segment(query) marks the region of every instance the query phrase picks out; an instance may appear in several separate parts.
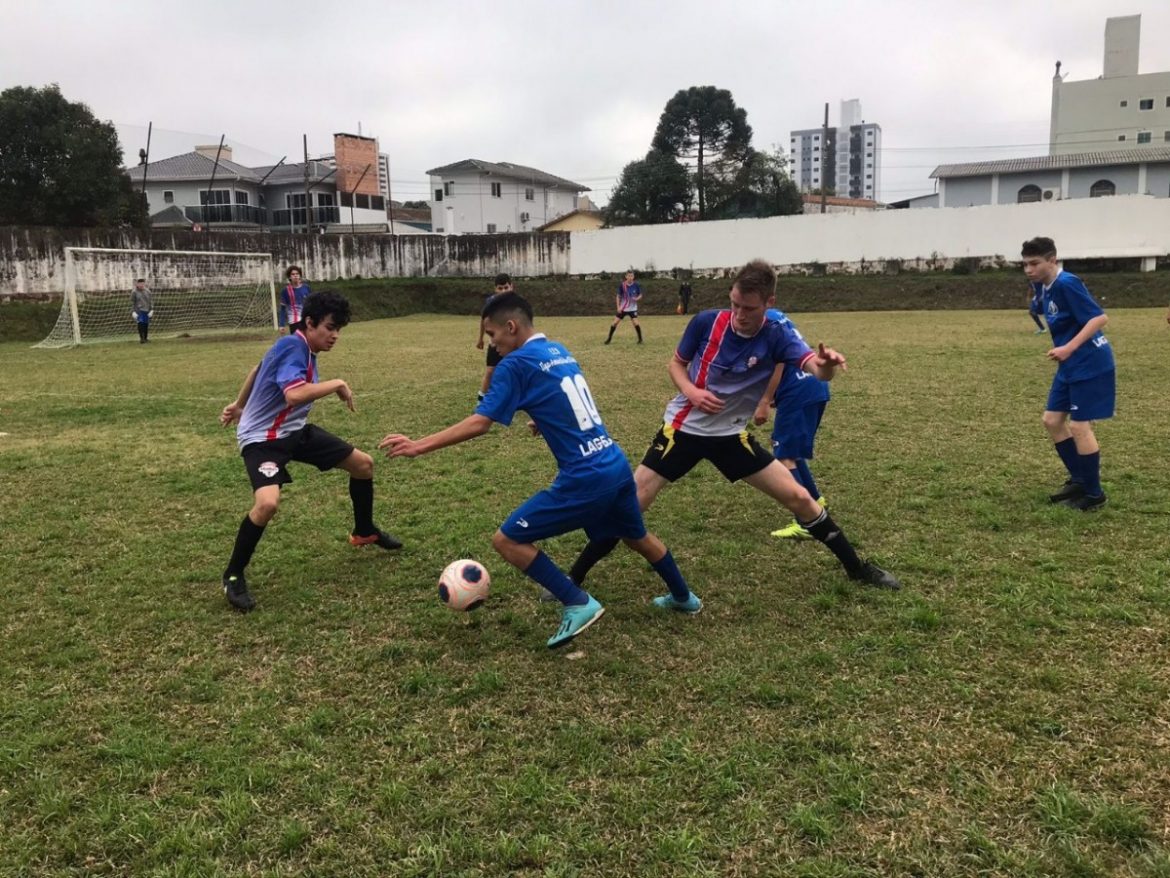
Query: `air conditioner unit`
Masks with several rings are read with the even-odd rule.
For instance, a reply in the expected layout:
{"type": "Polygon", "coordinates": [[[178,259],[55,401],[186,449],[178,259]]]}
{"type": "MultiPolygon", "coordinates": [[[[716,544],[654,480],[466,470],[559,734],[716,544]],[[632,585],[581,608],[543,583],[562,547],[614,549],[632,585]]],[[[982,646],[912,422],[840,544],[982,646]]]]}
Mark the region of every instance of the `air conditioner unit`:
{"type": "Polygon", "coordinates": [[[1042,201],[1048,201],[1061,200],[1062,196],[1061,188],[1057,187],[1047,188],[1042,190],[1042,201]]]}
{"type": "Polygon", "coordinates": [[[520,215],[520,219],[521,223],[528,223],[530,220],[530,214],[526,212],[522,212],[520,215]]]}

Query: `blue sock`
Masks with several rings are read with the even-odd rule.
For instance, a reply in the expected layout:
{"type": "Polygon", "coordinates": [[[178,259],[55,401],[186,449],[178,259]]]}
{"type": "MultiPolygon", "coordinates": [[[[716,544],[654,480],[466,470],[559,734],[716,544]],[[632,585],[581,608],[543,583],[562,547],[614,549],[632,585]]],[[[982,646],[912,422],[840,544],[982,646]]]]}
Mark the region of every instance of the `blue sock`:
{"type": "Polygon", "coordinates": [[[1100,451],[1085,455],[1078,455],[1081,481],[1084,485],[1086,494],[1093,497],[1102,495],[1103,491],[1100,481],[1100,451]]]}
{"type": "Polygon", "coordinates": [[[538,551],[537,556],[523,573],[545,588],[566,606],[579,606],[588,603],[589,595],[581,589],[542,551],[538,551]]]}
{"type": "Polygon", "coordinates": [[[674,600],[680,603],[686,602],[690,596],[690,590],[670,551],[668,549],[664,556],[656,562],[652,562],[651,566],[666,584],[674,600]]]}
{"type": "Polygon", "coordinates": [[[820,495],[819,489],[805,459],[798,459],[796,462],[796,469],[800,476],[798,480],[807,489],[814,500],[819,499],[820,495]]]}
{"type": "Polygon", "coordinates": [[[1071,436],[1065,440],[1055,443],[1054,447],[1068,471],[1071,481],[1082,483],[1080,457],[1077,452],[1074,440],[1071,436]]]}

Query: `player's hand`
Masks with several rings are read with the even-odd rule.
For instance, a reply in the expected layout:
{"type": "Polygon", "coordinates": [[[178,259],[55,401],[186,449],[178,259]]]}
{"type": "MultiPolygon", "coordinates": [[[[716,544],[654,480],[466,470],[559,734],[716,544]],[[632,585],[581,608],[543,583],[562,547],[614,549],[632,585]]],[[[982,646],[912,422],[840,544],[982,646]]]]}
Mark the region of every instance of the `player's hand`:
{"type": "Polygon", "coordinates": [[[484,341],[481,337],[476,344],[476,348],[480,350],[484,350],[484,341]]]}
{"type": "Polygon", "coordinates": [[[532,436],[540,436],[541,433],[537,425],[532,419],[527,422],[527,426],[530,431],[532,436]]]}
{"type": "Polygon", "coordinates": [[[219,418],[221,425],[226,428],[234,422],[241,416],[243,407],[234,402],[224,407],[221,412],[219,418]]]}
{"type": "Polygon", "coordinates": [[[336,391],[339,398],[346,403],[347,407],[352,411],[356,411],[354,404],[354,399],[352,391],[347,384],[343,381],[336,391]]]}
{"type": "Polygon", "coordinates": [[[831,348],[826,347],[823,343],[819,343],[817,348],[816,361],[818,366],[837,368],[847,372],[847,366],[845,357],[839,352],[831,348]]]}
{"type": "Polygon", "coordinates": [[[1072,355],[1073,351],[1066,344],[1052,348],[1047,352],[1046,357],[1063,363],[1072,355]]]}
{"type": "Polygon", "coordinates": [[[769,405],[766,400],[761,400],[757,407],[753,416],[753,423],[758,426],[762,425],[768,420],[769,405]]]}
{"type": "Polygon", "coordinates": [[[153,316],[153,310],[152,310],[147,313],[148,318],[152,318],[153,316]]]}
{"type": "Polygon", "coordinates": [[[1170,310],[1169,312],[1168,310],[1166,319],[1169,324],[1170,322],[1170,310]]]}
{"type": "Polygon", "coordinates": [[[387,434],[379,444],[378,448],[384,451],[388,458],[403,457],[416,457],[420,453],[416,442],[405,435],[399,434],[387,434]]]}
{"type": "Polygon", "coordinates": [[[719,396],[705,389],[695,388],[687,397],[690,402],[703,413],[710,414],[717,414],[725,407],[725,402],[719,396]]]}

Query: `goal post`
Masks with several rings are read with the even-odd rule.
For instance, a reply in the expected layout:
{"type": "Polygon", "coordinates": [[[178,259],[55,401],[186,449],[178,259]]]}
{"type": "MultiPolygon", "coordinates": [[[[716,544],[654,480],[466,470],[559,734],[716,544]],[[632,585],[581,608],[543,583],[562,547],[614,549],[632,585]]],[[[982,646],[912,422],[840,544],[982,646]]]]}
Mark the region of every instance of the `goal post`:
{"type": "Polygon", "coordinates": [[[89,343],[130,340],[138,337],[131,296],[138,278],[144,279],[152,297],[151,338],[212,335],[243,331],[276,333],[278,326],[278,302],[272,255],[265,253],[243,253],[67,247],[64,252],[64,297],[58,318],[50,334],[35,347],[60,348],[89,343]]]}

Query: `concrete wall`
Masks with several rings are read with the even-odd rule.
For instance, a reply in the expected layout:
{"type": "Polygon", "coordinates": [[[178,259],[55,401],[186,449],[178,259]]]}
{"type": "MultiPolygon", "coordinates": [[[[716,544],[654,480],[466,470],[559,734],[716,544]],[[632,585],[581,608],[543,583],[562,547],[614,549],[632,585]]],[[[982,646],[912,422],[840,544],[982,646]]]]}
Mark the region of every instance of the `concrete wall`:
{"type": "Polygon", "coordinates": [[[1022,241],[1041,234],[1055,239],[1062,255],[1068,258],[1097,258],[1170,254],[1170,200],[1138,196],[1104,198],[938,210],[900,210],[855,214],[834,214],[628,227],[571,233],[571,272],[575,274],[616,273],[630,268],[663,272],[677,267],[705,271],[732,269],[757,256],[796,270],[815,262],[843,270],[858,270],[862,264],[896,260],[911,264],[918,259],[922,267],[944,267],[953,259],[971,257],[1018,259],[1022,241]]]}
{"type": "Polygon", "coordinates": [[[490,277],[501,271],[520,277],[566,274],[569,270],[568,233],[451,237],[423,235],[322,235],[216,232],[212,233],[111,231],[0,227],[0,296],[60,293],[64,287],[64,250],[66,246],[271,253],[278,279],[290,264],[301,265],[308,280],[314,284],[340,278],[422,277],[447,275],[490,277]]]}

